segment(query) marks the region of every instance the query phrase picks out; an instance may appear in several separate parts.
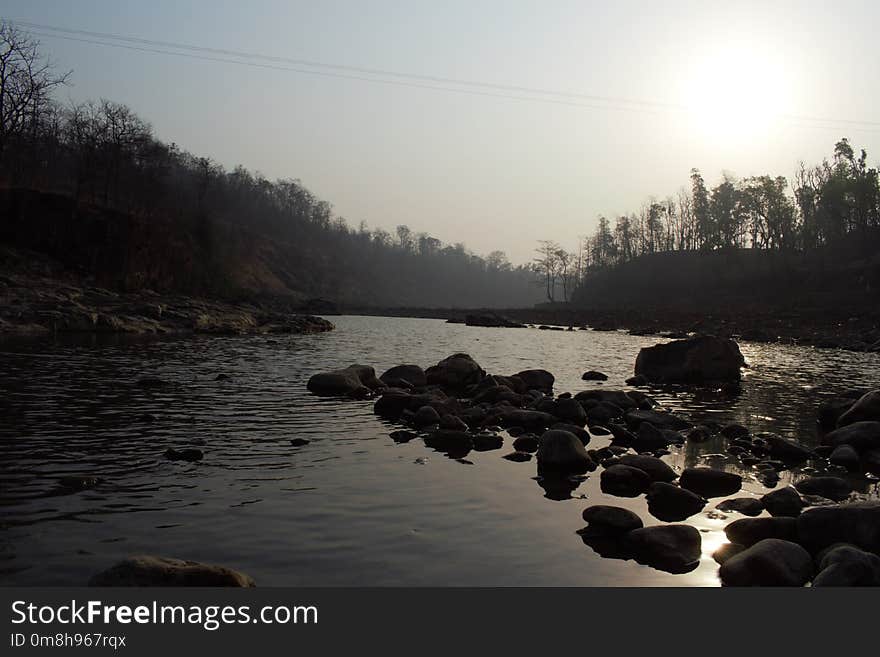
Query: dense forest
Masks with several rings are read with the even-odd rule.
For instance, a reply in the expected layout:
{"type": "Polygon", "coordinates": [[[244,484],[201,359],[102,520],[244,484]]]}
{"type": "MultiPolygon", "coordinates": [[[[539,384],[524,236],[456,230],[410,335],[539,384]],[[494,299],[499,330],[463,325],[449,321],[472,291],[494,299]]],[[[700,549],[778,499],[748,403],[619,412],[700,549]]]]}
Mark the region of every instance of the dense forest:
{"type": "Polygon", "coordinates": [[[632,276],[651,276],[646,266],[626,266],[638,260],[664,263],[659,270],[685,267],[692,274],[729,267],[735,261],[737,267],[759,271],[772,261],[776,273],[781,262],[814,264],[828,258],[869,258],[880,254],[880,181],[877,168],[868,167],[865,149],[857,153],[846,137],[835,143],[832,158],[812,167],[801,164],[791,185],[784,176],[760,175],[739,180],[726,172],[718,184],[709,189],[699,169],[691,170],[690,184],[664,200],[651,199],[640,211],[618,217],[614,224],[600,215],[594,235],[584,238],[573,253],[552,241],[541,241],[534,264],[545,284],[546,300],[588,302],[597,280],[614,283],[616,272],[632,276]],[[679,252],[702,254],[695,256],[655,257],[679,252]],[[694,265],[702,262],[711,266],[694,269],[694,265]]]}
{"type": "Polygon", "coordinates": [[[322,297],[349,306],[494,307],[530,305],[542,297],[531,267],[511,265],[501,250],[484,257],[473,254],[462,243],[450,244],[401,224],[393,234],[381,228],[351,227],[327,202],[316,197],[297,179],[270,180],[240,166],[230,171],[215,162],[158,139],[147,122],[128,107],[105,99],[64,106],[54,98],[70,78],[43,55],[36,40],[5,22],[0,25],[0,207],[0,239],[10,245],[43,251],[93,275],[102,285],[125,290],[146,289],[235,297],[273,296],[322,297]]]}

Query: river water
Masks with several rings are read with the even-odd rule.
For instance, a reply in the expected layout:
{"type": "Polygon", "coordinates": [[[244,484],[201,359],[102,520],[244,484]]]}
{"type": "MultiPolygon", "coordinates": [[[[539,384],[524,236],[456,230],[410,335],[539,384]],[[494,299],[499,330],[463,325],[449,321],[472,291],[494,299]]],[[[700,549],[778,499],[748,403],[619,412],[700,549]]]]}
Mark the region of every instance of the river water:
{"type": "MultiPolygon", "coordinates": [[[[659,340],[613,332],[475,328],[436,320],[345,316],[331,318],[338,330],[322,335],[136,339],[83,337],[61,341],[6,341],[0,344],[0,580],[4,585],[82,585],[95,573],[132,554],[154,554],[227,565],[252,575],[260,586],[412,585],[563,586],[718,585],[717,566],[710,555],[724,540],[723,525],[741,516],[717,517],[717,497],[688,522],[702,530],[704,559],[695,571],[676,576],[628,561],[601,558],[578,537],[584,507],[600,503],[626,506],[654,525],[644,500],[608,497],[599,491],[599,471],[594,472],[563,500],[550,499],[536,480],[536,463],[513,463],[500,457],[512,449],[510,436],[501,450],[470,453],[463,463],[428,449],[420,439],[397,445],[388,435],[396,428],[373,415],[372,402],[320,399],[306,392],[309,375],[357,362],[375,366],[377,374],[398,363],[414,363],[426,367],[459,350],[469,353],[490,373],[509,374],[529,368],[546,368],[556,375],[556,392],[623,387],[639,349],[659,340]],[[73,473],[100,477],[97,487],[77,493],[60,488],[57,480],[73,473]],[[206,455],[197,463],[167,460],[165,449],[197,445],[206,455]],[[582,382],[579,375],[590,368],[610,375],[605,384],[582,382]],[[172,384],[165,388],[142,388],[136,381],[152,375],[172,384]],[[305,447],[290,446],[293,438],[309,439],[305,447]],[[231,380],[215,381],[217,373],[229,374],[231,380]]],[[[771,430],[809,442],[816,440],[815,409],[821,398],[852,388],[880,387],[880,355],[742,342],[749,366],[739,396],[670,390],[652,392],[666,406],[717,422],[739,421],[755,431],[771,430]]],[[[676,469],[700,463],[736,470],[734,461],[717,456],[723,447],[712,441],[664,457],[676,469]]],[[[742,496],[768,492],[747,472],[742,496]]],[[[859,480],[859,495],[877,497],[877,482],[859,480]]],[[[589,447],[608,444],[596,436],[589,447]]]]}

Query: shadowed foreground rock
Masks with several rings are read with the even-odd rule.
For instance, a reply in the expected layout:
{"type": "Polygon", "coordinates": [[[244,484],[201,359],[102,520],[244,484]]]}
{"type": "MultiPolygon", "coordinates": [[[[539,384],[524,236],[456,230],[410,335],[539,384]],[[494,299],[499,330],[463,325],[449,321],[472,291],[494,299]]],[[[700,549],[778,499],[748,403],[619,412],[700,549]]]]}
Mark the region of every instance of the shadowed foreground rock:
{"type": "Polygon", "coordinates": [[[226,567],[176,559],[144,555],[127,558],[106,570],[93,576],[89,582],[89,586],[128,587],[192,586],[203,587],[255,587],[255,581],[247,575],[226,567]]]}
{"type": "Polygon", "coordinates": [[[745,550],[723,561],[719,571],[720,578],[725,586],[804,586],[813,575],[813,563],[811,555],[797,543],[773,538],[768,538],[762,540],[745,550]]]}
{"type": "Polygon", "coordinates": [[[679,340],[640,349],[635,365],[635,375],[640,376],[653,383],[699,383],[733,381],[738,381],[741,376],[740,369],[746,364],[736,342],[730,339],[703,336],[683,340],[679,340]]]}

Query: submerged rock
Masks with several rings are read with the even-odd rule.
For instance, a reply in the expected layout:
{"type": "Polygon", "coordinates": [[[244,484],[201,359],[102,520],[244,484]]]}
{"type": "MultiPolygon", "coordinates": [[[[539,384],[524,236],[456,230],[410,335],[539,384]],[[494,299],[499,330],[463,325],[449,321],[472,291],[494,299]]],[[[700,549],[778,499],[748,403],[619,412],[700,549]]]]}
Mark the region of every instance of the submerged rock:
{"type": "Polygon", "coordinates": [[[304,446],[311,442],[307,439],[300,438],[290,439],[290,444],[295,447],[304,446]]]}
{"type": "Polygon", "coordinates": [[[698,383],[732,381],[741,379],[740,369],[746,364],[736,342],[730,339],[707,336],[683,339],[640,349],[635,365],[635,374],[645,376],[650,382],[661,383],[698,383]]]}
{"type": "Polygon", "coordinates": [[[188,586],[229,587],[255,587],[254,579],[245,574],[226,567],[176,559],[145,555],[131,557],[92,577],[89,582],[89,586],[123,587],[188,586]]]}
{"type": "Polygon", "coordinates": [[[179,460],[193,462],[201,460],[204,455],[202,450],[194,448],[183,448],[181,449],[169,448],[164,453],[165,457],[171,460],[179,460]]]}
{"type": "Polygon", "coordinates": [[[766,538],[724,561],[718,571],[724,586],[804,586],[813,575],[813,563],[811,555],[801,546],[794,542],[773,538],[766,538]]]}

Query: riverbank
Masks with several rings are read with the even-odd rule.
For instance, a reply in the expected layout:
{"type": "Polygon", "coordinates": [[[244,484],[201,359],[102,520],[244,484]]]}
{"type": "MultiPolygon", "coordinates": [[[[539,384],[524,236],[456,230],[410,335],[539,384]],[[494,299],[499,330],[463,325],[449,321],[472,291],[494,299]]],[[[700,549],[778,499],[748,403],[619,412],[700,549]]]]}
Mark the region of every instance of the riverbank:
{"type": "Polygon", "coordinates": [[[147,290],[136,292],[117,292],[89,284],[88,280],[62,268],[49,258],[26,252],[4,249],[0,253],[0,335],[32,335],[91,332],[100,333],[161,334],[201,333],[220,334],[264,333],[316,333],[334,329],[333,323],[316,316],[296,313],[282,304],[243,303],[171,294],[161,294],[147,290]]]}
{"type": "Polygon", "coordinates": [[[549,326],[600,331],[624,330],[633,335],[651,335],[681,337],[690,334],[708,334],[757,342],[791,344],[821,348],[838,348],[852,351],[880,353],[880,313],[870,309],[771,309],[764,307],[724,310],[716,309],[694,312],[658,307],[635,309],[582,309],[559,303],[549,307],[506,309],[367,308],[347,307],[339,309],[342,314],[377,316],[431,318],[463,323],[468,315],[495,315],[532,327],[549,326]]]}

